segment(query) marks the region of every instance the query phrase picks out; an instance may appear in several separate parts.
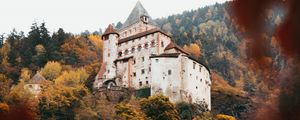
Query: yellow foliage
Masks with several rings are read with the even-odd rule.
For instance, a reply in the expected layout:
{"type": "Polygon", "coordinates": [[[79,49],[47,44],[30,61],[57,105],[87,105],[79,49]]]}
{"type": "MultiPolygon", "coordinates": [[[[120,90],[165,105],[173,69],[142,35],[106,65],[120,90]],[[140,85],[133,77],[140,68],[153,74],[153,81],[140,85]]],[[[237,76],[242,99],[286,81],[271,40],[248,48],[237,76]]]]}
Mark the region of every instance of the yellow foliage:
{"type": "Polygon", "coordinates": [[[42,68],[40,73],[48,80],[53,80],[59,76],[61,74],[62,68],[61,64],[59,62],[51,61],[47,63],[43,69],[42,68]]]}
{"type": "Polygon", "coordinates": [[[64,71],[58,78],[54,80],[54,84],[48,84],[50,85],[44,87],[44,91],[42,92],[41,96],[46,104],[47,105],[47,109],[51,109],[51,107],[59,107],[70,106],[76,101],[80,100],[81,98],[89,92],[83,83],[88,77],[88,75],[83,68],[78,70],[74,71],[64,71]]]}
{"type": "Polygon", "coordinates": [[[236,120],[236,118],[232,116],[222,114],[218,114],[217,116],[216,114],[216,119],[219,120],[236,120]]]}
{"type": "Polygon", "coordinates": [[[75,71],[65,71],[56,79],[55,80],[55,84],[58,85],[62,85],[66,86],[71,87],[81,84],[82,84],[86,81],[89,76],[85,70],[86,69],[79,69],[75,71]]]}
{"type": "Polygon", "coordinates": [[[31,72],[28,68],[24,68],[21,70],[20,81],[28,82],[30,80],[31,72]]]}
{"type": "Polygon", "coordinates": [[[140,120],[144,118],[139,118],[139,114],[138,113],[134,108],[132,105],[123,103],[120,103],[115,106],[116,110],[116,115],[120,116],[121,118],[134,120],[134,119],[136,120],[140,120]]]}
{"type": "Polygon", "coordinates": [[[0,101],[3,101],[4,96],[5,96],[9,93],[11,82],[5,75],[1,74],[0,75],[0,87],[1,85],[0,90],[0,101]]]}
{"type": "Polygon", "coordinates": [[[35,99],[33,94],[31,94],[29,90],[25,88],[25,82],[23,80],[19,80],[21,81],[17,84],[19,85],[14,86],[10,92],[6,97],[7,98],[5,98],[8,103],[17,104],[25,104],[32,103],[33,100],[34,102],[34,98],[35,99]]]}
{"type": "Polygon", "coordinates": [[[185,45],[183,48],[185,50],[189,52],[190,54],[191,52],[191,55],[197,59],[199,59],[201,55],[201,49],[199,45],[195,43],[193,43],[188,46],[185,45]]]}
{"type": "Polygon", "coordinates": [[[103,42],[101,36],[97,35],[90,35],[89,34],[88,39],[92,41],[92,42],[96,47],[97,48],[101,50],[103,49],[103,42]]]}

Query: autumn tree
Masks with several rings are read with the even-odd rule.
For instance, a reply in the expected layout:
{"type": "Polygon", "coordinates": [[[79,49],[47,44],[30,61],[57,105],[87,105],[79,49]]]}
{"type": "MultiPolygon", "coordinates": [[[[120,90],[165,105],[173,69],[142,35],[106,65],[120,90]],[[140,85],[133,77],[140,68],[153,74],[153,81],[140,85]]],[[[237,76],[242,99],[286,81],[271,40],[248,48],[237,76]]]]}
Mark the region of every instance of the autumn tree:
{"type": "Polygon", "coordinates": [[[41,69],[40,73],[48,80],[53,80],[58,77],[61,73],[62,71],[62,67],[60,63],[58,62],[53,61],[49,61],[44,67],[44,68],[41,69]]]}
{"type": "Polygon", "coordinates": [[[39,109],[41,113],[41,118],[44,119],[54,118],[57,119],[74,119],[75,115],[75,111],[74,113],[75,108],[79,107],[80,106],[80,102],[83,97],[88,94],[88,90],[87,89],[83,83],[88,78],[88,74],[86,73],[84,69],[79,69],[77,70],[65,71],[58,77],[54,80],[54,84],[50,84],[44,87],[44,89],[41,94],[40,96],[41,96],[39,100],[40,101],[39,105],[39,109]]]}
{"type": "Polygon", "coordinates": [[[6,103],[9,105],[9,112],[8,112],[3,115],[3,119],[11,120],[18,119],[29,120],[36,119],[37,117],[37,111],[36,106],[37,108],[37,102],[35,98],[29,91],[29,90],[25,88],[25,83],[23,80],[19,80],[21,81],[14,87],[12,89],[5,97],[5,99],[6,103]]]}
{"type": "Polygon", "coordinates": [[[5,75],[1,74],[0,75],[0,87],[1,85],[0,90],[0,102],[3,102],[4,101],[4,97],[9,93],[10,89],[11,82],[5,75]]]}
{"type": "Polygon", "coordinates": [[[191,53],[191,55],[197,59],[199,59],[201,55],[201,49],[199,45],[195,43],[190,44],[189,46],[185,45],[183,48],[185,49],[183,50],[189,51],[187,52],[191,53]]]}
{"type": "Polygon", "coordinates": [[[161,95],[157,96],[152,96],[147,99],[145,99],[145,98],[140,101],[141,108],[142,110],[146,115],[148,117],[155,120],[163,119],[164,120],[179,120],[180,118],[174,104],[169,101],[169,98],[161,95]]]}

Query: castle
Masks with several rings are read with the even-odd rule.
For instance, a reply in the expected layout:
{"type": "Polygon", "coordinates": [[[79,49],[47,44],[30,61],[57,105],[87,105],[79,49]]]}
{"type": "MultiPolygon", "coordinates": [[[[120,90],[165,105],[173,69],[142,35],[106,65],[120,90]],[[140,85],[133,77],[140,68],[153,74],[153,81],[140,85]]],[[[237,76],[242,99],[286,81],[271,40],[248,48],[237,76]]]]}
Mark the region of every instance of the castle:
{"type": "Polygon", "coordinates": [[[207,103],[209,110],[211,105],[211,77],[208,68],[201,64],[196,60],[186,51],[174,43],[170,35],[160,29],[151,18],[140,2],[137,3],[129,16],[120,29],[116,30],[110,24],[102,36],[104,42],[103,57],[103,62],[94,84],[95,88],[105,87],[109,88],[113,86],[119,86],[127,88],[136,88],[134,89],[150,88],[150,95],[161,94],[168,96],[172,102],[176,102],[187,101],[185,102],[194,103],[205,102],[207,103]]]}

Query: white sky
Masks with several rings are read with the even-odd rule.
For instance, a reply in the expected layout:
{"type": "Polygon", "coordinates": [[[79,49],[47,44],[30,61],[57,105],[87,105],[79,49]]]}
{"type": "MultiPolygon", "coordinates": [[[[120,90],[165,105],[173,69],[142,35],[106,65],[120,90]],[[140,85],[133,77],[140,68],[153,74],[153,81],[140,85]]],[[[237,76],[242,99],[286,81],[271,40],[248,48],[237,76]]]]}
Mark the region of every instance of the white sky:
{"type": "MultiPolygon", "coordinates": [[[[61,28],[68,32],[77,33],[83,32],[84,30],[88,30],[92,32],[101,28],[104,30],[108,24],[112,23],[116,23],[119,21],[124,22],[128,16],[138,0],[0,0],[0,34],[5,33],[10,33],[14,27],[18,31],[23,31],[27,34],[30,29],[30,27],[34,21],[40,23],[44,21],[46,22],[46,26],[50,32],[56,31],[61,28]]],[[[225,2],[227,0],[140,0],[143,5],[153,19],[162,17],[166,17],[169,15],[181,13],[184,11],[215,4],[216,2],[221,3],[225,2]]]]}

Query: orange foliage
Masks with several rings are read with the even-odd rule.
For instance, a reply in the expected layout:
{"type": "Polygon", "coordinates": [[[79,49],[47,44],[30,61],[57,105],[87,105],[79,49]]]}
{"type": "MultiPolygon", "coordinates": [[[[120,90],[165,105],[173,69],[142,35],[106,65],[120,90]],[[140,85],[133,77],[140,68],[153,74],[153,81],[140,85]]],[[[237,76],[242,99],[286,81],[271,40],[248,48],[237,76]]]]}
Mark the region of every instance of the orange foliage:
{"type": "Polygon", "coordinates": [[[189,52],[190,54],[191,52],[191,55],[197,59],[199,59],[201,55],[201,49],[199,45],[195,43],[193,43],[188,46],[185,45],[183,48],[185,50],[189,52]]]}
{"type": "Polygon", "coordinates": [[[221,114],[217,114],[216,117],[217,120],[236,120],[236,118],[232,116],[221,114]]]}
{"type": "Polygon", "coordinates": [[[223,77],[214,72],[212,72],[212,90],[215,91],[221,91],[232,94],[243,96],[245,96],[245,92],[243,90],[233,87],[226,82],[223,77]]]}
{"type": "Polygon", "coordinates": [[[67,56],[77,58],[77,62],[76,60],[78,66],[89,64],[95,61],[100,61],[100,54],[97,54],[97,50],[95,49],[94,48],[93,44],[88,40],[84,39],[86,38],[79,37],[76,37],[66,40],[65,44],[62,45],[61,49],[63,56],[67,56]],[[76,56],[69,56],[73,53],[75,53],[76,56]]]}
{"type": "Polygon", "coordinates": [[[5,103],[0,103],[0,112],[8,112],[9,110],[9,106],[5,103]]]}

